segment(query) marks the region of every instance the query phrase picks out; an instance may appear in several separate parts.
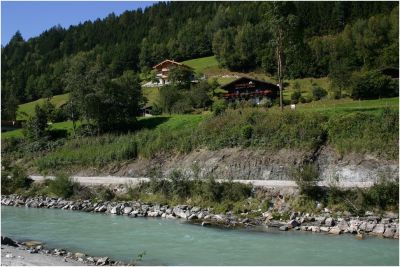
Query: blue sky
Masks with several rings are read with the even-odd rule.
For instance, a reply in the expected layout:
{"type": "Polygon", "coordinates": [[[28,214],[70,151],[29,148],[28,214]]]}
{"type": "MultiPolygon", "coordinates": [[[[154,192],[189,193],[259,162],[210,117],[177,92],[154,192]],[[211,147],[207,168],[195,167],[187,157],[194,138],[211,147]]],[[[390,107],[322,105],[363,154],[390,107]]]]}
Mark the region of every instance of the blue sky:
{"type": "Polygon", "coordinates": [[[113,11],[117,16],[127,10],[135,10],[139,8],[144,8],[157,2],[155,1],[113,1],[115,2],[107,1],[84,1],[80,2],[74,1],[49,1],[35,2],[31,1],[27,2],[15,1],[1,1],[1,44],[6,45],[18,29],[25,40],[38,35],[47,29],[59,24],[66,29],[71,25],[75,25],[88,20],[94,20],[105,17],[113,11]]]}

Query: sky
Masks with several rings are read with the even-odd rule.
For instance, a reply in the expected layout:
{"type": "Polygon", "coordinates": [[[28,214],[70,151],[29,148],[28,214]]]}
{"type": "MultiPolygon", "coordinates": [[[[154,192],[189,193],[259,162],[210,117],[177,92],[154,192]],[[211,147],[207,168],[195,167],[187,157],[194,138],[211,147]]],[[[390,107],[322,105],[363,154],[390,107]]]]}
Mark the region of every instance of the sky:
{"type": "Polygon", "coordinates": [[[19,30],[25,40],[37,36],[47,29],[59,24],[66,29],[71,25],[75,25],[88,20],[94,21],[98,18],[104,18],[113,11],[117,16],[127,10],[135,10],[139,8],[143,9],[156,3],[157,1],[102,1],[84,1],[80,2],[76,1],[44,1],[40,2],[28,1],[1,1],[1,44],[6,45],[14,34],[19,30]]]}

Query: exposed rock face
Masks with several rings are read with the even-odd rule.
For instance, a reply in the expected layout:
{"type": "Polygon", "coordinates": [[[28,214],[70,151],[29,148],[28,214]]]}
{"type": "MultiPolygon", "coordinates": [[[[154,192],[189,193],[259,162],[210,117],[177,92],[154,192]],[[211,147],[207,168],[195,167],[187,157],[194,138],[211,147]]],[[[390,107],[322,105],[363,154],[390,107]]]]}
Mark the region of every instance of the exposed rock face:
{"type": "Polygon", "coordinates": [[[203,149],[194,151],[188,154],[174,157],[165,157],[161,156],[150,159],[139,159],[121,168],[117,173],[112,175],[144,177],[148,176],[148,170],[154,169],[154,166],[159,166],[163,175],[166,176],[174,170],[179,169],[188,174],[193,175],[193,163],[195,163],[200,171],[198,176],[205,177],[210,174],[218,178],[223,178],[228,177],[239,180],[292,180],[290,172],[291,168],[307,160],[313,159],[321,171],[320,176],[328,180],[334,177],[339,177],[340,181],[358,182],[373,181],[378,178],[383,171],[388,177],[397,178],[399,167],[397,161],[388,161],[377,159],[367,155],[347,155],[343,157],[339,155],[331,147],[322,147],[316,155],[313,151],[300,151],[283,149],[273,153],[267,151],[237,148],[228,148],[212,151],[203,149]]]}

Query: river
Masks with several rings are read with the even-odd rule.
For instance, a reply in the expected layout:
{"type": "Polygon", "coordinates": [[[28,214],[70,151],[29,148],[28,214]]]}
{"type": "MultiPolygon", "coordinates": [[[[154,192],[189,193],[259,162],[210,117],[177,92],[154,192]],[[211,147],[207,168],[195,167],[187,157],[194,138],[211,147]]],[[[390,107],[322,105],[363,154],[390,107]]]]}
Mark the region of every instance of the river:
{"type": "Polygon", "coordinates": [[[180,220],[152,218],[131,218],[124,216],[118,216],[52,209],[21,208],[1,206],[1,220],[2,234],[18,240],[37,240],[45,242],[46,247],[64,248],[74,252],[84,252],[93,256],[108,256],[115,260],[129,262],[137,258],[140,253],[145,252],[139,265],[394,265],[398,266],[399,260],[399,241],[369,237],[364,240],[357,240],[351,235],[332,236],[327,234],[298,232],[293,231],[283,232],[272,230],[263,231],[245,230],[225,230],[192,225],[180,220]]]}

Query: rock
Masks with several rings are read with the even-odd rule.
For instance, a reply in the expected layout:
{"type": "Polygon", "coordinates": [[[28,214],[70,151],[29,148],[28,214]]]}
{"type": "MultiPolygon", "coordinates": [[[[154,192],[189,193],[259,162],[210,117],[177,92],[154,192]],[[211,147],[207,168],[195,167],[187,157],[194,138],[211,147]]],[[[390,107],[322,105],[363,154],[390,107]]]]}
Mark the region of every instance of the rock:
{"type": "Polygon", "coordinates": [[[273,218],[272,214],[269,212],[264,212],[263,214],[262,212],[262,217],[266,219],[270,219],[269,220],[273,218]]]}
{"type": "Polygon", "coordinates": [[[15,257],[11,254],[6,254],[6,256],[4,257],[9,258],[13,258],[15,257]]]}
{"type": "Polygon", "coordinates": [[[196,214],[193,214],[189,216],[188,219],[189,220],[193,220],[198,219],[198,218],[196,214]]]}
{"type": "Polygon", "coordinates": [[[366,229],[367,222],[363,221],[365,222],[362,222],[358,228],[359,230],[363,231],[367,230],[366,229]]]}
{"type": "Polygon", "coordinates": [[[278,228],[280,229],[278,230],[283,231],[288,231],[289,227],[288,229],[288,226],[285,225],[278,228]]]}
{"type": "Polygon", "coordinates": [[[196,213],[200,211],[202,209],[199,207],[193,207],[191,210],[192,213],[196,213]]]}
{"type": "Polygon", "coordinates": [[[197,215],[198,219],[203,219],[205,217],[205,213],[203,212],[199,212],[197,215]]]}
{"type": "Polygon", "coordinates": [[[149,217],[158,217],[159,215],[158,211],[152,211],[154,212],[150,211],[147,213],[148,218],[149,217]]]}
{"type": "Polygon", "coordinates": [[[390,212],[385,212],[384,215],[385,218],[389,218],[394,219],[399,218],[399,214],[398,213],[390,212]]]}
{"type": "Polygon", "coordinates": [[[32,248],[28,250],[29,253],[34,254],[38,253],[38,250],[36,248],[32,248]]]}
{"type": "Polygon", "coordinates": [[[382,218],[381,221],[382,224],[387,224],[391,223],[392,219],[390,218],[382,218]]]}
{"type": "Polygon", "coordinates": [[[77,258],[82,258],[86,256],[84,253],[83,253],[78,252],[73,255],[77,258]]]}
{"type": "Polygon", "coordinates": [[[95,261],[93,257],[88,257],[85,259],[89,262],[94,263],[95,261]]]}
{"type": "Polygon", "coordinates": [[[213,216],[213,220],[214,219],[218,221],[225,221],[226,220],[226,216],[221,214],[217,214],[213,216]]]}
{"type": "Polygon", "coordinates": [[[363,240],[365,238],[364,234],[360,233],[357,233],[356,235],[356,239],[363,240]]]}
{"type": "Polygon", "coordinates": [[[109,263],[109,258],[107,257],[102,257],[97,260],[96,265],[100,265],[101,266],[105,265],[109,263]]]}
{"type": "Polygon", "coordinates": [[[167,214],[166,217],[168,219],[175,219],[176,217],[171,214],[167,214]]]}
{"type": "Polygon", "coordinates": [[[314,232],[320,232],[320,227],[318,226],[311,226],[311,231],[314,232]]]}
{"type": "Polygon", "coordinates": [[[211,223],[206,221],[203,221],[201,225],[203,226],[207,226],[211,225],[211,223]]]}
{"type": "Polygon", "coordinates": [[[333,218],[329,217],[325,220],[325,225],[329,227],[331,227],[335,225],[335,222],[333,218]]]}
{"type": "Polygon", "coordinates": [[[17,243],[15,241],[8,237],[4,236],[5,237],[1,236],[1,243],[2,245],[6,245],[16,247],[18,247],[17,243]]]}
{"type": "Polygon", "coordinates": [[[330,213],[330,210],[328,208],[324,208],[324,212],[326,213],[330,213]]]}
{"type": "Polygon", "coordinates": [[[309,230],[308,229],[308,226],[300,226],[300,230],[305,231],[309,230]]]}
{"type": "Polygon", "coordinates": [[[365,214],[365,216],[372,216],[375,214],[371,211],[366,211],[365,214]]]}
{"type": "Polygon", "coordinates": [[[320,224],[324,224],[326,219],[327,218],[322,216],[321,217],[317,217],[314,219],[320,223],[320,224]]]}
{"type": "Polygon", "coordinates": [[[291,220],[292,221],[289,221],[287,226],[289,227],[287,228],[292,228],[296,227],[300,225],[296,220],[291,220]]]}
{"type": "Polygon", "coordinates": [[[173,214],[174,214],[179,218],[187,219],[190,215],[190,212],[189,211],[185,211],[182,209],[177,207],[173,209],[173,214]]]}
{"type": "Polygon", "coordinates": [[[330,228],[331,227],[320,227],[320,230],[323,232],[329,232],[330,228]]]}
{"type": "Polygon", "coordinates": [[[97,212],[105,212],[107,209],[108,208],[104,205],[100,207],[97,209],[97,212]]]}
{"type": "Polygon", "coordinates": [[[166,213],[163,213],[161,216],[161,218],[166,218],[166,213]]]}
{"type": "Polygon", "coordinates": [[[354,234],[358,232],[358,228],[354,226],[350,226],[346,229],[344,229],[346,230],[343,232],[348,233],[354,234]]]}
{"type": "Polygon", "coordinates": [[[385,225],[383,224],[377,224],[374,228],[371,234],[376,235],[382,235],[385,231],[385,225]]]}
{"type": "Polygon", "coordinates": [[[329,234],[331,234],[338,235],[342,233],[342,230],[338,227],[333,227],[329,230],[329,234]]]}
{"type": "Polygon", "coordinates": [[[132,210],[132,207],[125,207],[123,211],[124,214],[128,214],[132,212],[133,208],[132,210]]]}
{"type": "Polygon", "coordinates": [[[349,226],[347,222],[345,220],[341,220],[341,221],[337,223],[337,227],[342,231],[345,231],[349,226]]]}
{"type": "Polygon", "coordinates": [[[298,213],[296,212],[292,212],[290,216],[289,220],[294,220],[298,215],[298,213]]]}
{"type": "Polygon", "coordinates": [[[384,232],[383,235],[386,238],[393,238],[396,232],[396,229],[392,227],[391,228],[387,227],[384,232]]]}
{"type": "Polygon", "coordinates": [[[113,207],[110,212],[112,214],[118,214],[118,207],[113,207]]]}
{"type": "Polygon", "coordinates": [[[368,222],[365,227],[365,232],[372,232],[374,228],[375,228],[377,224],[374,222],[368,222]]]}
{"type": "Polygon", "coordinates": [[[28,247],[35,247],[41,245],[42,245],[42,243],[38,241],[25,241],[27,242],[23,242],[22,244],[28,247]]]}

